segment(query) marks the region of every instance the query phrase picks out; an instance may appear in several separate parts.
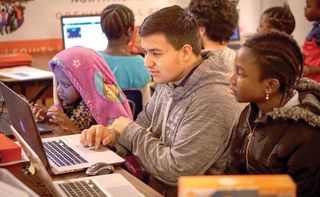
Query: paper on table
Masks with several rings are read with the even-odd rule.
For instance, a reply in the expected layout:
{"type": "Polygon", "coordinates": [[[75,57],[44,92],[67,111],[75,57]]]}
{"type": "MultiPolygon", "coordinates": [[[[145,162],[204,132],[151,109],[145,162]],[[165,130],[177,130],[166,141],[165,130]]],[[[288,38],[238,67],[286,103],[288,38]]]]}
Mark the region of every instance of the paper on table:
{"type": "Polygon", "coordinates": [[[53,77],[53,73],[48,71],[43,70],[28,66],[20,66],[16,67],[6,68],[0,69],[0,76],[19,80],[25,80],[40,79],[44,79],[49,78],[49,79],[53,77]]]}

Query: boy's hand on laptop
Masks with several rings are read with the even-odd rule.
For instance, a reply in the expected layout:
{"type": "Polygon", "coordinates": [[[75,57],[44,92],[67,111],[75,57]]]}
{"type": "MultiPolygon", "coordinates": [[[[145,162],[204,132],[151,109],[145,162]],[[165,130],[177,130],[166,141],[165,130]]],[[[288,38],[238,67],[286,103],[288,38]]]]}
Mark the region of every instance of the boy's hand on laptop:
{"type": "Polygon", "coordinates": [[[102,125],[94,125],[87,129],[83,130],[80,137],[80,142],[85,146],[93,147],[96,149],[98,149],[102,143],[102,145],[107,145],[113,142],[116,138],[116,133],[114,130],[102,125]]]}

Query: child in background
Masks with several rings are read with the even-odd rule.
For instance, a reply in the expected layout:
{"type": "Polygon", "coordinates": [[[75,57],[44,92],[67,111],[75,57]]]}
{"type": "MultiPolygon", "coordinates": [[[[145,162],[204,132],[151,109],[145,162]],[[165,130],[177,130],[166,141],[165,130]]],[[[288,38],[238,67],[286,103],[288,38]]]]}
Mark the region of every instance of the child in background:
{"type": "Polygon", "coordinates": [[[125,6],[120,4],[111,4],[104,9],[101,14],[101,27],[103,31],[108,39],[108,45],[106,50],[99,52],[107,63],[113,72],[119,84],[120,88],[141,88],[150,82],[151,78],[148,71],[144,65],[144,61],[141,55],[131,55],[128,49],[128,44],[131,39],[134,29],[134,16],[132,10],[125,6]]]}
{"type": "Polygon", "coordinates": [[[264,33],[274,29],[284,32],[291,35],[295,28],[295,19],[288,5],[289,4],[284,3],[283,7],[278,6],[269,8],[262,13],[260,20],[260,25],[258,29],[257,30],[258,33],[264,33]]]}
{"type": "Polygon", "coordinates": [[[298,196],[320,196],[320,151],[319,147],[320,141],[320,84],[305,78],[299,80],[303,69],[303,56],[299,46],[291,36],[279,31],[273,31],[263,34],[258,34],[246,41],[237,54],[234,72],[230,79],[230,87],[238,102],[251,102],[242,112],[238,124],[234,131],[231,143],[231,153],[227,173],[238,174],[289,174],[297,184],[298,196]]]}
{"type": "Polygon", "coordinates": [[[188,11],[195,17],[199,25],[199,29],[201,37],[202,47],[205,51],[209,51],[213,54],[212,61],[217,62],[220,64],[224,65],[225,68],[223,72],[230,74],[233,69],[234,61],[236,54],[235,50],[229,48],[227,45],[233,32],[237,25],[238,21],[238,12],[235,4],[227,0],[191,0],[188,7],[188,11]]]}
{"type": "Polygon", "coordinates": [[[306,38],[306,39],[303,45],[303,52],[305,56],[304,68],[304,72],[305,76],[314,80],[319,83],[320,83],[320,0],[307,0],[306,2],[305,13],[305,17],[306,17],[308,21],[310,21],[314,22],[313,27],[311,31],[306,38]]]}
{"type": "Polygon", "coordinates": [[[48,109],[36,104],[33,110],[36,120],[40,121],[47,120],[58,125],[63,129],[72,133],[80,133],[81,130],[86,129],[95,124],[101,124],[106,125],[112,123],[113,120],[121,116],[132,118],[129,105],[125,96],[119,88],[112,72],[101,56],[96,52],[90,49],[83,47],[73,47],[64,50],[57,54],[49,63],[50,69],[55,74],[54,91],[54,105],[48,109]]]}

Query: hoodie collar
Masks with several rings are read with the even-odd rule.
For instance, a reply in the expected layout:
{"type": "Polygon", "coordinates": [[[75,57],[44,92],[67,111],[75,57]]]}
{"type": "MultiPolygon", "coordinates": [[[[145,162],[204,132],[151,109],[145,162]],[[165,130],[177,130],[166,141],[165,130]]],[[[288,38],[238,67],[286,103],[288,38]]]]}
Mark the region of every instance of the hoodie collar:
{"type": "Polygon", "coordinates": [[[296,121],[303,120],[311,126],[320,128],[320,84],[317,83],[310,79],[302,78],[299,82],[297,88],[298,93],[299,91],[299,100],[300,104],[296,105],[291,105],[291,107],[274,108],[271,112],[267,113],[267,116],[273,119],[290,119],[296,121]]]}

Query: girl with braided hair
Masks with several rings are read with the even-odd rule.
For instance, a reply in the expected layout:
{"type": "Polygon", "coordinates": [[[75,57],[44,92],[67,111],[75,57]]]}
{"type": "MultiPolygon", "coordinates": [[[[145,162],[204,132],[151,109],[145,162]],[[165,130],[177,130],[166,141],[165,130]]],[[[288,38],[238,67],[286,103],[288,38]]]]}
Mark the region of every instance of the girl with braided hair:
{"type": "Polygon", "coordinates": [[[231,89],[237,101],[241,103],[246,102],[250,103],[242,112],[238,124],[233,131],[230,149],[230,155],[226,172],[233,174],[289,174],[297,184],[298,196],[320,196],[320,151],[319,147],[320,141],[320,84],[305,78],[300,78],[303,68],[303,56],[297,43],[291,36],[279,31],[271,31],[264,34],[257,34],[245,42],[237,53],[234,72],[229,79],[231,89]]]}
{"type": "Polygon", "coordinates": [[[122,88],[141,88],[147,84],[151,79],[149,73],[144,65],[143,57],[139,55],[131,55],[128,49],[128,44],[130,41],[133,34],[134,28],[134,15],[131,9],[123,5],[119,4],[111,4],[104,9],[101,14],[101,27],[103,31],[108,39],[108,44],[107,48],[103,51],[99,52],[110,67],[116,78],[121,89],[122,88]]]}
{"type": "Polygon", "coordinates": [[[257,32],[262,33],[267,32],[273,29],[275,29],[284,32],[291,35],[295,28],[295,19],[290,9],[288,4],[285,3],[282,8],[281,6],[272,7],[264,11],[260,19],[260,25],[257,30],[257,32]]]}

